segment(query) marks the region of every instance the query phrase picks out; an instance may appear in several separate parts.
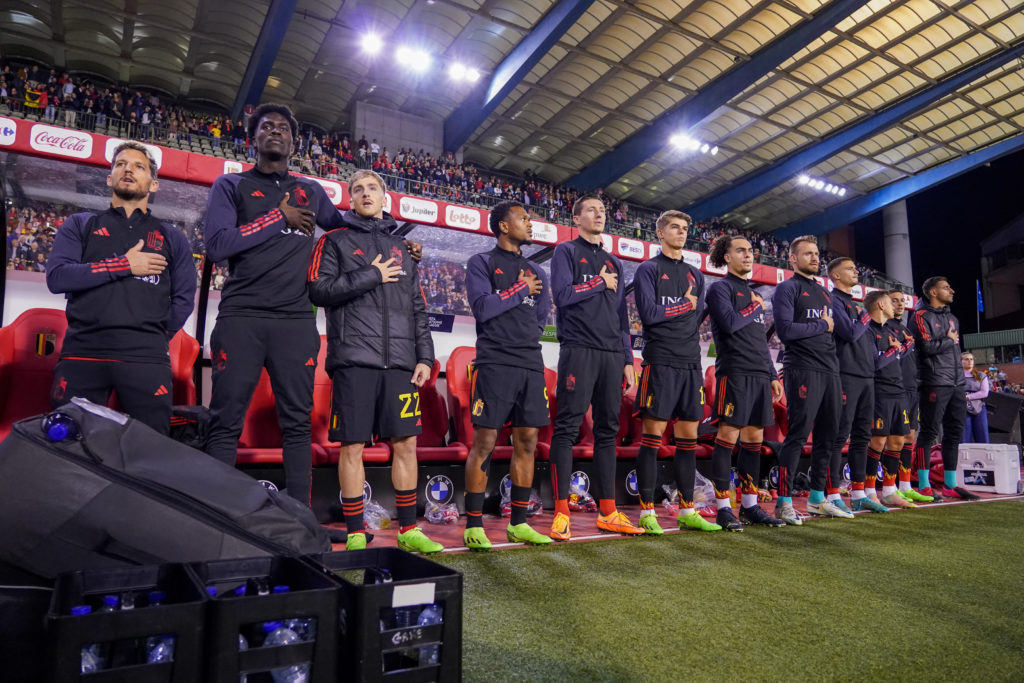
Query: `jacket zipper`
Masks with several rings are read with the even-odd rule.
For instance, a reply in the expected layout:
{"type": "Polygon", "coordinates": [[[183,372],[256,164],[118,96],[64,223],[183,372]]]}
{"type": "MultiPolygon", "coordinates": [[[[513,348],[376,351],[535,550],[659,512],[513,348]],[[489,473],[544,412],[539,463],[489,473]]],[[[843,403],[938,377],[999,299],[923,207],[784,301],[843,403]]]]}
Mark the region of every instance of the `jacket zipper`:
{"type": "MultiPolygon", "coordinates": [[[[380,306],[381,310],[382,344],[382,362],[384,370],[389,368],[389,343],[388,320],[387,292],[386,288],[381,288],[380,306]]],[[[372,237],[375,250],[380,254],[383,260],[383,253],[378,240],[378,231],[375,226],[372,230],[372,237]]]]}
{"type": "MultiPolygon", "coordinates": [[[[184,492],[149,481],[139,479],[103,464],[95,462],[90,456],[79,457],[58,449],[54,449],[61,458],[83,467],[137,492],[141,492],[174,509],[181,510],[195,519],[208,523],[212,526],[226,530],[238,537],[275,554],[294,555],[294,551],[247,529],[223,513],[213,509],[208,505],[184,492]]],[[[18,429],[18,433],[43,446],[52,446],[52,443],[25,430],[18,429]]]]}

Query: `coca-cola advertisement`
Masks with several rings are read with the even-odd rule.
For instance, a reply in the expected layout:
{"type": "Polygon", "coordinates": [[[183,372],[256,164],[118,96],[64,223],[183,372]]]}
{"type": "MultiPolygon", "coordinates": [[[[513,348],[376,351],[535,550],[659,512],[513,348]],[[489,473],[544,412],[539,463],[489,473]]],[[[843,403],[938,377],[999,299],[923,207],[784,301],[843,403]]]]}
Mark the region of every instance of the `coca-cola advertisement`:
{"type": "Polygon", "coordinates": [[[36,151],[81,159],[87,159],[92,155],[93,145],[92,136],[83,132],[42,124],[37,124],[32,127],[30,134],[30,146],[36,151]]]}

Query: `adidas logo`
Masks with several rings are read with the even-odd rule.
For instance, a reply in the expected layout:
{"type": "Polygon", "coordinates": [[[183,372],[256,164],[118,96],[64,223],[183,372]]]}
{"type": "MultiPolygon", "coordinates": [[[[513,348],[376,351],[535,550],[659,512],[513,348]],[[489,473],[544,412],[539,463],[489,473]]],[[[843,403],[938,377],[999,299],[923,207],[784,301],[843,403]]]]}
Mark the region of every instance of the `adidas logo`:
{"type": "Polygon", "coordinates": [[[802,296],[809,296],[809,293],[807,292],[802,292],[802,296]]]}
{"type": "Polygon", "coordinates": [[[496,275],[499,274],[503,275],[504,273],[500,267],[496,269],[495,272],[496,275]]]}
{"type": "Polygon", "coordinates": [[[580,261],[582,263],[588,263],[587,259],[584,257],[585,258],[581,258],[580,261]]]}
{"type": "Polygon", "coordinates": [[[422,418],[418,418],[416,425],[417,426],[422,426],[422,418]]]}
{"type": "Polygon", "coordinates": [[[311,357],[305,362],[305,366],[315,366],[315,362],[313,358],[311,357]]]}
{"type": "Polygon", "coordinates": [[[94,230],[92,234],[99,236],[109,237],[110,235],[109,231],[107,227],[101,227],[100,229],[94,230]]]}
{"type": "Polygon", "coordinates": [[[163,385],[160,385],[160,386],[157,390],[153,395],[156,396],[160,396],[167,395],[169,392],[167,388],[163,385]]]}
{"type": "Polygon", "coordinates": [[[353,253],[353,255],[365,256],[364,252],[361,249],[357,248],[353,253]]]}
{"type": "Polygon", "coordinates": [[[670,279],[668,275],[667,274],[663,274],[661,277],[661,279],[666,280],[670,279]]]}
{"type": "Polygon", "coordinates": [[[735,294],[739,297],[742,297],[746,295],[742,292],[738,292],[735,294]]]}
{"type": "Polygon", "coordinates": [[[261,190],[256,190],[252,192],[250,196],[253,197],[265,197],[264,192],[263,194],[261,190]]]}

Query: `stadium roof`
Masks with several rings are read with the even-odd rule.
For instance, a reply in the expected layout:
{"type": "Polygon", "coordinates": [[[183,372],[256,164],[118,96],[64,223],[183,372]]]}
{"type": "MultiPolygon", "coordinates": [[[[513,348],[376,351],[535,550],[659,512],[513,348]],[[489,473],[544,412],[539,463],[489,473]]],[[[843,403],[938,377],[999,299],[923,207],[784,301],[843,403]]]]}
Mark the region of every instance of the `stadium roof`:
{"type": "Polygon", "coordinates": [[[360,100],[445,122],[450,145],[463,147],[465,159],[518,174],[529,169],[544,178],[583,187],[605,186],[611,196],[646,205],[687,209],[768,230],[794,223],[1009,139],[1024,141],[1024,0],[503,0],[183,0],[52,0],[48,2],[0,0],[0,48],[6,58],[29,58],[235,109],[247,97],[292,104],[301,119],[331,130],[350,126],[353,102],[360,100]],[[393,62],[398,45],[412,45],[433,55],[434,67],[418,76],[393,62]],[[484,75],[477,85],[449,82],[444,66],[454,60],[479,69],[484,75]],[[669,133],[683,134],[719,150],[716,155],[669,144],[669,133]],[[847,188],[843,197],[798,184],[799,174],[847,188]],[[388,46],[374,58],[361,52],[360,41],[372,31],[388,46]]]}

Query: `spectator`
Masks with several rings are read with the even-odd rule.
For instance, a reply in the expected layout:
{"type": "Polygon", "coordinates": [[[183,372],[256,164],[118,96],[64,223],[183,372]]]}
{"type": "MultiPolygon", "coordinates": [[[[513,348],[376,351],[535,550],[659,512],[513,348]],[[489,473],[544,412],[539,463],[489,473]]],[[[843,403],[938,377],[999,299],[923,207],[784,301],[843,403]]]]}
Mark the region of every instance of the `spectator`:
{"type": "Polygon", "coordinates": [[[986,400],[990,390],[989,379],[987,375],[978,371],[974,365],[974,355],[970,352],[963,352],[962,357],[962,366],[965,378],[967,404],[966,408],[967,414],[961,441],[965,443],[989,443],[989,439],[986,400]]]}

